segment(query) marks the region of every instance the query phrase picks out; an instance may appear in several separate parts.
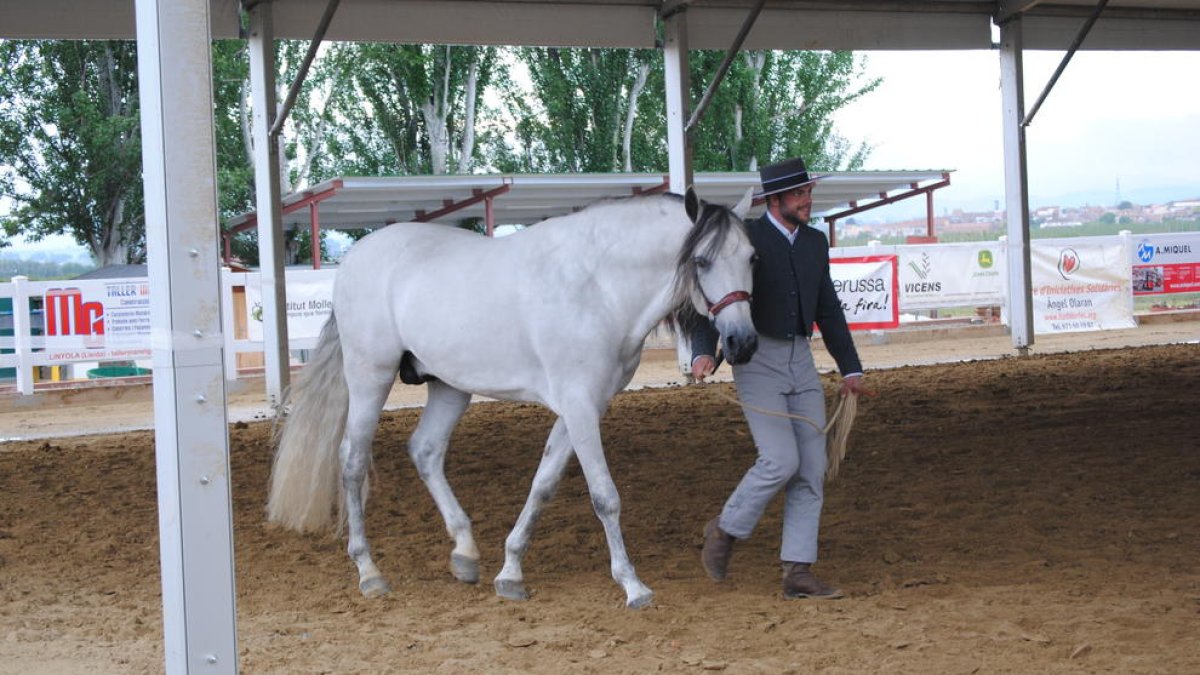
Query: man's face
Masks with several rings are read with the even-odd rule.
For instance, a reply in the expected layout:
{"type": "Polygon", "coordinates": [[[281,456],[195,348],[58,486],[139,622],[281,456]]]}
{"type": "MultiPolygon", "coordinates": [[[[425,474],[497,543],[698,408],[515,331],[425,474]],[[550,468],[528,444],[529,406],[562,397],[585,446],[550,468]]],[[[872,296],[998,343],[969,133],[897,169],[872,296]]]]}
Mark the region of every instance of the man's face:
{"type": "Polygon", "coordinates": [[[808,226],[813,202],[812,196],[814,184],[810,183],[805,185],[779,194],[777,198],[778,209],[779,213],[787,223],[795,227],[808,226]]]}

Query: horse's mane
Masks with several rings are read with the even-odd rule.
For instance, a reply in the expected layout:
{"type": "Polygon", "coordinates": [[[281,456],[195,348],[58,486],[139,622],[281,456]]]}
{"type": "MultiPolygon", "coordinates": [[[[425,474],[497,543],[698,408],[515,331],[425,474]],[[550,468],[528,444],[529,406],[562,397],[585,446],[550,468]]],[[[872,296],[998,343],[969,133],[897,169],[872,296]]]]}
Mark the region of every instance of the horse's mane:
{"type": "MultiPolygon", "coordinates": [[[[697,257],[712,258],[721,250],[731,230],[735,227],[744,227],[743,221],[725,206],[702,202],[701,211],[696,223],[689,231],[677,255],[670,313],[668,319],[673,329],[685,336],[709,318],[696,310],[691,299],[698,283],[696,264],[697,257]],[[699,246],[708,238],[707,242],[701,251],[699,246]]],[[[665,200],[683,205],[686,197],[672,192],[656,192],[604,198],[592,202],[572,215],[576,215],[638,201],[665,200]]]]}

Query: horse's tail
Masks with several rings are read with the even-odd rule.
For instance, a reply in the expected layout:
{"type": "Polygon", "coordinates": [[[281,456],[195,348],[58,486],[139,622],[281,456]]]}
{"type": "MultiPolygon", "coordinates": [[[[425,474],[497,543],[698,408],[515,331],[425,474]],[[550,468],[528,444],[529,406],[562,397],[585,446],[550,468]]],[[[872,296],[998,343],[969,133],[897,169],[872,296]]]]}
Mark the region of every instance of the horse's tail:
{"type": "Polygon", "coordinates": [[[268,521],[302,532],[327,529],[334,524],[334,505],[340,503],[341,489],[339,451],[346,422],[349,398],[343,367],[343,354],[335,315],[331,314],[323,329],[310,361],[299,374],[287,397],[293,402],[287,418],[275,433],[276,451],[269,489],[268,521]]]}

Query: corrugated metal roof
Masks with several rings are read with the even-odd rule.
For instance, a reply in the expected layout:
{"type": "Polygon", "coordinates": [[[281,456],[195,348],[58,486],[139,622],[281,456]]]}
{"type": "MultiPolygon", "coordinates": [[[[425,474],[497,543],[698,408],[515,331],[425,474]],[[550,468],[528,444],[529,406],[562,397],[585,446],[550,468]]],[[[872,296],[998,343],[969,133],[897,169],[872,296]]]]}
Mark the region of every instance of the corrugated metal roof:
{"type": "MultiPolygon", "coordinates": [[[[655,0],[343,0],[329,29],[328,40],[466,44],[539,44],[562,47],[655,47],[655,18],[662,6],[685,6],[690,46],[695,49],[727,49],[752,3],[748,0],[698,0],[666,2],[655,0]]],[[[769,0],[745,42],[745,49],[989,49],[992,19],[1002,5],[1024,8],[1026,49],[1065,49],[1096,0],[1076,0],[987,2],[975,0],[769,0]]],[[[1200,49],[1200,0],[1111,0],[1082,49],[1200,49]]],[[[134,34],[133,0],[37,0],[0,3],[0,37],[132,38],[134,34]]],[[[276,37],[309,41],[326,5],[326,0],[275,0],[276,37]]],[[[213,37],[239,37],[239,0],[210,0],[210,22],[213,37]]]]}
{"type": "MultiPolygon", "coordinates": [[[[567,214],[600,199],[628,196],[648,190],[662,190],[667,178],[660,174],[613,174],[513,175],[374,177],[344,177],[326,181],[311,188],[283,198],[283,226],[309,228],[310,220],[309,204],[317,203],[319,225],[324,229],[376,228],[392,222],[404,222],[426,218],[436,222],[455,223],[467,218],[485,218],[485,205],[482,195],[493,194],[494,224],[531,224],[552,216],[567,214]],[[458,203],[467,203],[461,209],[447,210],[458,203]],[[446,212],[441,217],[427,218],[438,211],[446,212]]],[[[836,213],[855,205],[862,207],[920,189],[935,189],[950,176],[946,170],[813,173],[824,177],[814,188],[814,216],[836,213]]],[[[732,206],[740,200],[748,188],[759,189],[759,175],[755,172],[699,173],[693,178],[697,193],[703,200],[732,206]]],[[[244,229],[255,226],[256,213],[250,211],[226,222],[226,229],[244,229]]],[[[750,214],[762,213],[763,206],[757,205],[750,214]]]]}
{"type": "MultiPolygon", "coordinates": [[[[631,47],[652,48],[656,38],[655,19],[662,6],[686,6],[689,43],[693,49],[727,49],[752,3],[748,0],[698,0],[665,2],[653,0],[342,0],[326,37],[336,41],[382,41],[412,43],[631,47]]],[[[769,0],[744,45],[748,49],[989,49],[992,19],[1002,5],[1028,8],[1023,15],[1025,49],[1065,49],[1097,0],[1074,0],[985,2],[976,0],[769,0]]],[[[1200,0],[1111,0],[1081,49],[1200,49],[1200,0]]],[[[40,0],[0,2],[0,38],[132,38],[134,34],[134,0],[40,0]]],[[[275,35],[282,39],[310,39],[328,0],[274,0],[275,35]]],[[[210,16],[213,38],[233,38],[239,35],[239,0],[210,0],[210,16]]]]}

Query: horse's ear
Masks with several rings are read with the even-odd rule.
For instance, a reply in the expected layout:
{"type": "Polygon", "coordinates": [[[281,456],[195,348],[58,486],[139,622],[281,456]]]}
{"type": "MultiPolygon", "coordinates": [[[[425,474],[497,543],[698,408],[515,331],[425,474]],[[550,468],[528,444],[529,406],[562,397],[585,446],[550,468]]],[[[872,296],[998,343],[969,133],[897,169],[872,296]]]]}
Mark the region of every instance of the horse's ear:
{"type": "Polygon", "coordinates": [[[740,219],[745,219],[747,213],[752,205],[754,188],[750,187],[736,206],[733,207],[732,212],[740,219]]]}
{"type": "Polygon", "coordinates": [[[700,201],[692,186],[688,186],[685,195],[685,205],[686,213],[691,222],[696,223],[700,213],[700,201]]]}

